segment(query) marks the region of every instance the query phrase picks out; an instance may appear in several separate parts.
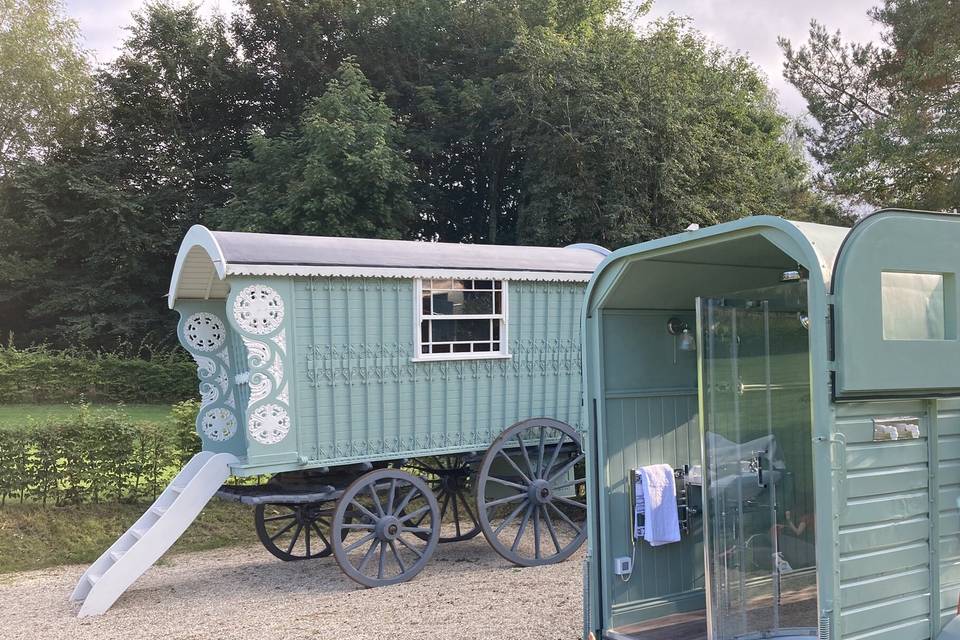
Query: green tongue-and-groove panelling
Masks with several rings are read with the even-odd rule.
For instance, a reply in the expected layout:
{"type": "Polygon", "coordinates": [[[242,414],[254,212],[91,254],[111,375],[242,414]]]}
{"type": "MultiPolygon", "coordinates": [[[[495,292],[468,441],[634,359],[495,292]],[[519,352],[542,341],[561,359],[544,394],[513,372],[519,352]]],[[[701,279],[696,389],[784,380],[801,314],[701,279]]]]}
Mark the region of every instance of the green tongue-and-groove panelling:
{"type": "Polygon", "coordinates": [[[960,400],[956,399],[837,404],[837,428],[846,438],[846,508],[841,511],[839,539],[842,613],[841,626],[845,638],[868,637],[872,640],[922,640],[936,636],[940,627],[954,615],[960,590],[960,513],[957,500],[960,496],[960,400]],[[874,418],[887,418],[897,416],[920,416],[921,438],[913,440],[874,442],[874,418]],[[931,473],[931,467],[939,467],[939,473],[931,473]],[[939,514],[933,520],[927,514],[939,514]]]}
{"type": "Polygon", "coordinates": [[[510,358],[415,362],[413,279],[316,277],[296,279],[294,286],[295,339],[294,369],[296,412],[293,428],[298,431],[300,455],[309,459],[305,466],[332,465],[358,460],[392,459],[419,452],[484,451],[500,431],[523,418],[548,416],[581,428],[579,319],[584,284],[509,281],[508,332],[510,358]]]}

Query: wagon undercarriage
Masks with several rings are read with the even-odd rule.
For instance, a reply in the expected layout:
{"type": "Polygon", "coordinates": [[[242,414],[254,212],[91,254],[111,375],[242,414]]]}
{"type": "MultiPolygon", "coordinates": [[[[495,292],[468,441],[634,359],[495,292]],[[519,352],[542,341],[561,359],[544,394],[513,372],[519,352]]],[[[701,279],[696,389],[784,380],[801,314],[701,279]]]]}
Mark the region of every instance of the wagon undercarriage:
{"type": "Polygon", "coordinates": [[[256,534],[266,549],[280,560],[291,561],[333,556],[347,576],[366,587],[403,583],[421,571],[439,543],[468,540],[483,532],[491,546],[504,558],[521,567],[560,562],[577,550],[585,538],[585,505],[579,498],[585,478],[578,472],[583,459],[579,434],[570,426],[547,418],[521,422],[507,430],[484,452],[469,452],[350,465],[278,474],[259,486],[223,485],[216,496],[254,506],[256,534]]]}

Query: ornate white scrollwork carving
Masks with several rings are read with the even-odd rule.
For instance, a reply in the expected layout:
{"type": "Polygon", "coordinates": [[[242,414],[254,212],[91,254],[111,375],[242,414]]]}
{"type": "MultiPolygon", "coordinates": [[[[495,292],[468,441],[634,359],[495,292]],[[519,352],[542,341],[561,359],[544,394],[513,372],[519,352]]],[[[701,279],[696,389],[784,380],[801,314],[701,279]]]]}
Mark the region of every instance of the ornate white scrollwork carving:
{"type": "Polygon", "coordinates": [[[278,292],[269,286],[257,284],[246,287],[239,292],[234,300],[233,311],[236,322],[244,331],[255,335],[263,335],[271,333],[281,325],[284,315],[284,302],[278,292]]]}
{"type": "Polygon", "coordinates": [[[277,404],[266,404],[256,408],[249,418],[248,429],[250,436],[259,443],[267,445],[276,444],[285,438],[290,428],[290,420],[287,410],[277,404]]]}
{"type": "Polygon", "coordinates": [[[246,347],[247,353],[247,359],[249,366],[256,368],[265,364],[269,361],[270,353],[270,348],[266,343],[243,337],[243,341],[246,347]]]}
{"type": "Polygon", "coordinates": [[[250,375],[249,380],[250,395],[249,402],[251,405],[264,399],[271,393],[273,386],[269,376],[258,372],[250,375]]]}
{"type": "Polygon", "coordinates": [[[218,350],[224,343],[226,334],[223,322],[219,317],[211,313],[203,312],[197,312],[188,317],[183,327],[183,337],[189,347],[202,352],[209,352],[218,350]]]}
{"type": "Polygon", "coordinates": [[[229,385],[229,378],[226,369],[222,369],[216,378],[216,382],[220,387],[223,393],[227,393],[229,385]]]}
{"type": "Polygon", "coordinates": [[[278,356],[271,365],[268,370],[272,375],[278,387],[278,389],[283,379],[284,368],[282,359],[278,356]]]}
{"type": "Polygon", "coordinates": [[[217,363],[211,358],[194,354],[193,357],[198,367],[198,375],[202,380],[211,376],[217,371],[217,363]]]}
{"type": "Polygon", "coordinates": [[[281,330],[277,335],[270,339],[279,347],[281,351],[285,353],[286,349],[285,330],[281,330]]]}
{"type": "Polygon", "coordinates": [[[203,382],[200,384],[201,402],[201,407],[202,407],[215,403],[219,397],[219,393],[216,386],[207,382],[203,382]]]}
{"type": "Polygon", "coordinates": [[[289,404],[288,386],[285,384],[282,388],[277,395],[277,400],[286,404],[289,404]]]}
{"type": "Polygon", "coordinates": [[[237,430],[237,422],[236,418],[232,412],[225,408],[220,407],[209,410],[205,413],[202,420],[202,432],[211,440],[221,442],[229,439],[234,436],[237,430]]]}

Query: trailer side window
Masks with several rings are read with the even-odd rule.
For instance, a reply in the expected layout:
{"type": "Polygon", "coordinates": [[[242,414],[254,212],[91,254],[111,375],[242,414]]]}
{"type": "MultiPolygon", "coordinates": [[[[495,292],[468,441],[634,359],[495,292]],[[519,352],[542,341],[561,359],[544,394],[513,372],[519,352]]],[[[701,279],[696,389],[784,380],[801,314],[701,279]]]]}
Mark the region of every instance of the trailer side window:
{"type": "Polygon", "coordinates": [[[944,274],[909,272],[881,272],[883,331],[883,339],[888,340],[943,340],[952,338],[953,330],[948,312],[950,288],[944,274]]]}
{"type": "Polygon", "coordinates": [[[420,356],[452,359],[506,355],[506,339],[505,310],[507,290],[506,282],[498,280],[447,280],[425,279],[418,283],[419,299],[418,307],[420,340],[420,356]]]}

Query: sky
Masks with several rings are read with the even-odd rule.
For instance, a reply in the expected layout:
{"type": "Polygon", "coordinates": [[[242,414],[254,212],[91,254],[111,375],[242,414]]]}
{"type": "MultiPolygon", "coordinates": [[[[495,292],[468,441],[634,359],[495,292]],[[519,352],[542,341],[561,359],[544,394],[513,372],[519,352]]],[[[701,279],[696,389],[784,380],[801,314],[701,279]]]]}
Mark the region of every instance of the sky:
{"type": "MultiPolygon", "coordinates": [[[[811,18],[815,18],[831,30],[840,30],[846,40],[863,42],[879,39],[879,30],[866,14],[880,0],[705,0],[655,0],[652,12],[640,20],[641,23],[673,13],[691,18],[692,25],[718,44],[730,50],[746,54],[766,75],[772,88],[777,92],[782,109],[793,117],[805,114],[806,106],[802,97],[782,76],[782,55],[777,43],[777,36],[783,36],[798,44],[805,41],[811,18]]],[[[65,0],[68,14],[78,20],[85,40],[85,45],[100,63],[112,61],[125,35],[124,26],[130,23],[130,13],[142,6],[144,0],[65,0]]],[[[209,14],[216,12],[229,14],[233,6],[233,0],[197,0],[203,12],[209,14]]]]}

